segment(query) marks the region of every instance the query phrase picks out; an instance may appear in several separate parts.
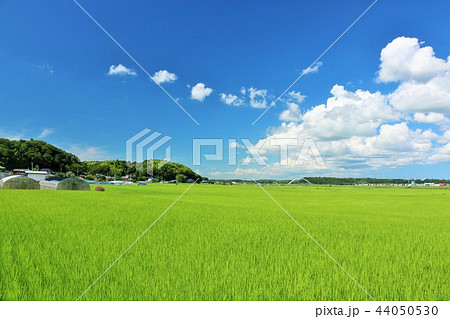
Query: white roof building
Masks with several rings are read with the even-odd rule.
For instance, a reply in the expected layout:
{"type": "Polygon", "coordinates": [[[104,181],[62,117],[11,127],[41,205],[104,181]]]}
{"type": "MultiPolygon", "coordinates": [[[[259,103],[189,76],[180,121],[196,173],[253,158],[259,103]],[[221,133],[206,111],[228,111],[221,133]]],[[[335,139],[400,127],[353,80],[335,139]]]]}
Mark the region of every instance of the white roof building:
{"type": "Polygon", "coordinates": [[[33,179],[37,181],[41,181],[45,180],[45,178],[49,175],[47,171],[34,171],[28,170],[26,171],[25,172],[26,176],[33,179]]]}

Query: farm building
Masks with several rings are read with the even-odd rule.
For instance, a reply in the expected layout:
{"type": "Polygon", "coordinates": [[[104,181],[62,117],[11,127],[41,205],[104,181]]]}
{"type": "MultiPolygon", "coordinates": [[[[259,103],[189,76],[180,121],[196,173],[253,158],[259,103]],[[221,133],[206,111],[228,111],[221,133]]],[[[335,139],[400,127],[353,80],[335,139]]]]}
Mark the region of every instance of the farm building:
{"type": "Polygon", "coordinates": [[[0,189],[40,189],[40,187],[39,183],[35,180],[25,176],[21,175],[13,175],[3,178],[0,182],[0,189]]]}
{"type": "Polygon", "coordinates": [[[47,190],[74,190],[89,191],[90,189],[89,183],[83,180],[73,177],[71,178],[67,178],[60,181],[55,180],[49,181],[44,180],[39,182],[40,186],[40,189],[47,190]]]}
{"type": "Polygon", "coordinates": [[[24,175],[27,170],[25,169],[14,169],[11,171],[11,175],[24,175]]]}
{"type": "Polygon", "coordinates": [[[45,179],[48,175],[48,172],[46,171],[36,171],[29,170],[25,171],[25,173],[28,177],[33,179],[39,182],[45,180],[45,179]]]}

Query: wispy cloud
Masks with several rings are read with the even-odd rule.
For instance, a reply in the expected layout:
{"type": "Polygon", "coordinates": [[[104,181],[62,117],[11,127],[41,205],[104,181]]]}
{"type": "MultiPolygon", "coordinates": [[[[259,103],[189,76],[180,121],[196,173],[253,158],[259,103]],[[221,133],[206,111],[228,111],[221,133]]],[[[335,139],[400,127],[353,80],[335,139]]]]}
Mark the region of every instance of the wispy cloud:
{"type": "Polygon", "coordinates": [[[53,67],[48,64],[44,63],[40,63],[36,65],[38,66],[37,67],[42,71],[50,74],[51,75],[55,74],[54,73],[53,67]]]}
{"type": "Polygon", "coordinates": [[[308,68],[303,70],[304,75],[312,73],[316,73],[320,70],[319,69],[323,64],[323,63],[319,61],[320,62],[316,62],[315,64],[308,68]]]}
{"type": "Polygon", "coordinates": [[[46,128],[48,129],[43,129],[41,133],[38,137],[38,138],[42,139],[54,133],[55,131],[52,129],[50,129],[46,128]]]}
{"type": "Polygon", "coordinates": [[[11,140],[17,140],[24,139],[25,137],[23,132],[9,132],[5,131],[0,128],[0,138],[5,138],[11,140]]]}
{"type": "Polygon", "coordinates": [[[301,94],[301,92],[292,91],[288,93],[288,102],[294,102],[299,104],[303,102],[306,97],[306,96],[301,94]]]}
{"type": "Polygon", "coordinates": [[[137,74],[135,70],[128,68],[121,64],[116,65],[118,66],[112,65],[111,65],[107,74],[107,75],[112,76],[126,76],[128,75],[133,76],[137,76],[137,74]]]}
{"type": "Polygon", "coordinates": [[[78,157],[79,157],[81,161],[100,161],[108,159],[108,155],[106,151],[98,147],[90,146],[71,145],[68,150],[68,152],[72,153],[78,157]]]}

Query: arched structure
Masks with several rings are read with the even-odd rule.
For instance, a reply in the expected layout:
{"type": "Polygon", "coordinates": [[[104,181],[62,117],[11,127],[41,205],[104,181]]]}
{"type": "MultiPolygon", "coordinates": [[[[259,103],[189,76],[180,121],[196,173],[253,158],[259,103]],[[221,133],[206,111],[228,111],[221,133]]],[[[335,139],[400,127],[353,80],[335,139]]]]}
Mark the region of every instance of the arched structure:
{"type": "Polygon", "coordinates": [[[288,185],[291,185],[293,182],[298,181],[304,180],[305,181],[310,185],[312,185],[312,183],[306,179],[304,178],[297,178],[299,179],[294,179],[289,182],[288,185]]]}

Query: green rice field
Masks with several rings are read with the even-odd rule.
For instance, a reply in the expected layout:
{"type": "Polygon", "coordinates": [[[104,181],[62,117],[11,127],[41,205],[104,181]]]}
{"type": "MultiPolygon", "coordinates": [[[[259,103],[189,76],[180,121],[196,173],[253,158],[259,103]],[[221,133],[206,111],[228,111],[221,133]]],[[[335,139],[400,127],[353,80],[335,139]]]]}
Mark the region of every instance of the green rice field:
{"type": "MultiPolygon", "coordinates": [[[[82,296],[81,300],[369,300],[368,296],[256,185],[236,185],[228,186],[196,184],[88,291],[82,296]]],[[[376,300],[450,300],[450,188],[396,188],[288,186],[263,186],[376,300]]],[[[152,184],[147,186],[106,186],[106,192],[15,190],[0,190],[0,300],[76,300],[173,202],[189,185],[152,184]]]]}

